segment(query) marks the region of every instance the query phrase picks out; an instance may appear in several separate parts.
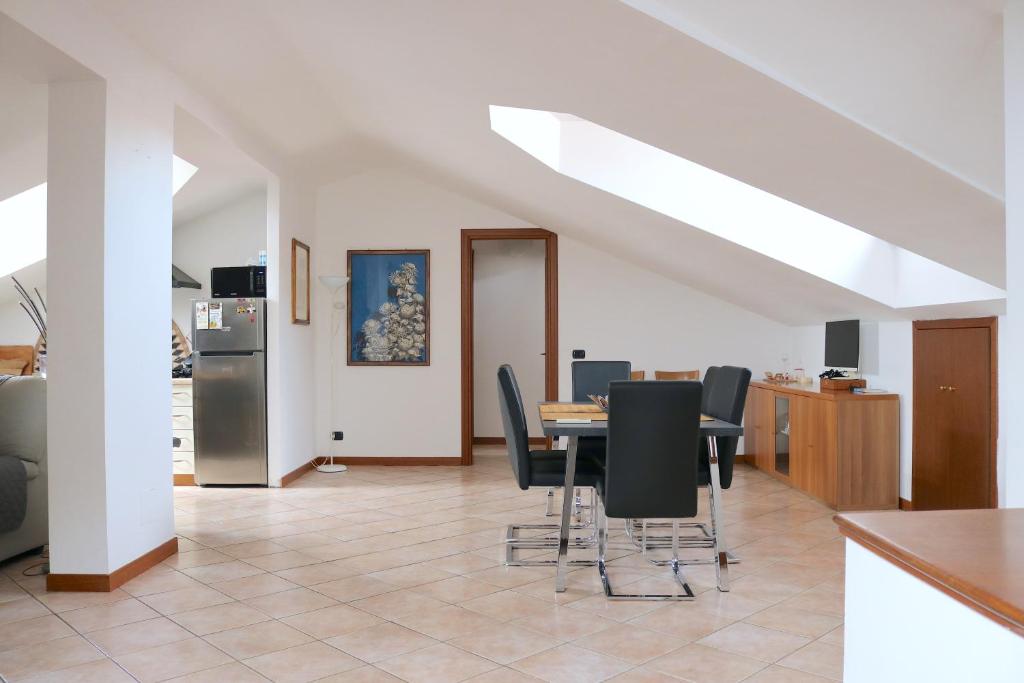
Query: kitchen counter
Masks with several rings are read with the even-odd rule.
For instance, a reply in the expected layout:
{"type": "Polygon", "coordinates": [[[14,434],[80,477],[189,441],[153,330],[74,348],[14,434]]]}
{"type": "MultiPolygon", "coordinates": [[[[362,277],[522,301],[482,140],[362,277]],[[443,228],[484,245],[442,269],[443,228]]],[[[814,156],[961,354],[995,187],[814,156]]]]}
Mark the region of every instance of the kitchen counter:
{"type": "Polygon", "coordinates": [[[998,509],[907,512],[872,512],[841,514],[834,518],[846,539],[846,583],[845,680],[849,682],[887,680],[957,681],[972,680],[1018,682],[1024,670],[1024,509],[998,509]]]}

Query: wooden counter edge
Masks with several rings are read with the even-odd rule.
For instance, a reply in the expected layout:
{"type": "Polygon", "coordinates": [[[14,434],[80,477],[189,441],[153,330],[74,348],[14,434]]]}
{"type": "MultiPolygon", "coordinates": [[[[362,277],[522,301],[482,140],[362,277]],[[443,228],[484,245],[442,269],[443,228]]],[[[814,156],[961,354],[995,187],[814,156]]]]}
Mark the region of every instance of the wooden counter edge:
{"type": "Polygon", "coordinates": [[[822,390],[817,385],[783,384],[754,380],[750,382],[750,387],[794,395],[805,396],[826,400],[839,401],[849,400],[860,401],[886,401],[899,399],[899,393],[875,393],[859,394],[849,391],[822,390]]]}
{"type": "Polygon", "coordinates": [[[1024,610],[1001,599],[997,596],[955,576],[854,522],[841,513],[833,516],[841,534],[901,569],[920,579],[973,610],[1024,637],[1024,610]]]}

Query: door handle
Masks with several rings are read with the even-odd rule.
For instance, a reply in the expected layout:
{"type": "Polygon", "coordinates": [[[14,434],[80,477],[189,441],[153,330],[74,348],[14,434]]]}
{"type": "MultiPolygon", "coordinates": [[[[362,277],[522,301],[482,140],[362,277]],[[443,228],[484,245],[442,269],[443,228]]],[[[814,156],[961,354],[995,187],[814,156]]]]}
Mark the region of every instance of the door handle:
{"type": "Polygon", "coordinates": [[[957,390],[957,387],[954,386],[940,385],[939,388],[940,391],[948,391],[952,392],[957,390]]]}

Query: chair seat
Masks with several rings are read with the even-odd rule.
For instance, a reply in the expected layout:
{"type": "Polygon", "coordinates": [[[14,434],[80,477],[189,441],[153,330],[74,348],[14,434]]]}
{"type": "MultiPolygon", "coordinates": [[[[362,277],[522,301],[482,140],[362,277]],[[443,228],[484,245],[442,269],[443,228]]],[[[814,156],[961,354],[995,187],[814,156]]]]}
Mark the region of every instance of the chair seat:
{"type": "MultiPolygon", "coordinates": [[[[530,470],[530,486],[561,487],[565,482],[565,468],[566,452],[562,450],[539,450],[530,452],[531,465],[530,470]]],[[[604,479],[604,469],[599,463],[588,457],[577,457],[576,468],[574,482],[574,486],[594,487],[604,479]]]]}

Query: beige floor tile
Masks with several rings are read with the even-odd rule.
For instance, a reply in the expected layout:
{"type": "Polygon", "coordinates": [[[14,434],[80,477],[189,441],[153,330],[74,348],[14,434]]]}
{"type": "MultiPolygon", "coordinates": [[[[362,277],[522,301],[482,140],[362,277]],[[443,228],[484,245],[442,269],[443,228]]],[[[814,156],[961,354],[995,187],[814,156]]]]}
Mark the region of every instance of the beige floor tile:
{"type": "Polygon", "coordinates": [[[114,661],[106,658],[47,673],[29,677],[23,680],[29,683],[133,683],[135,679],[118,666],[114,661]]]}
{"type": "Polygon", "coordinates": [[[5,624],[31,618],[35,618],[51,614],[50,610],[34,598],[25,596],[19,599],[0,603],[0,624],[5,624]]]}
{"type": "Polygon", "coordinates": [[[234,662],[171,679],[172,683],[266,683],[268,679],[239,662],[234,662]]]}
{"type": "Polygon", "coordinates": [[[798,670],[773,665],[755,674],[743,682],[746,683],[827,683],[830,679],[818,676],[798,670]]]}
{"type": "Polygon", "coordinates": [[[329,639],[327,643],[365,662],[373,663],[437,644],[436,640],[420,633],[395,624],[386,622],[329,639]]]}
{"type": "Polygon", "coordinates": [[[690,644],[646,664],[645,668],[650,669],[696,683],[712,682],[737,683],[765,667],[765,663],[754,659],[697,644],[690,644]]]}
{"type": "Polygon", "coordinates": [[[386,672],[371,665],[361,666],[361,667],[340,673],[320,679],[317,683],[400,683],[401,679],[397,678],[386,672]]]}
{"type": "Polygon", "coordinates": [[[437,582],[455,577],[457,574],[440,569],[429,567],[424,564],[416,564],[369,574],[372,578],[383,581],[399,588],[409,588],[437,582]]]}
{"type": "Polygon", "coordinates": [[[275,541],[261,540],[218,547],[218,551],[224,554],[237,559],[243,559],[281,552],[288,550],[289,548],[275,541]]]}
{"type": "Polygon", "coordinates": [[[245,600],[245,604],[258,609],[273,618],[278,619],[338,604],[337,601],[322,594],[306,588],[297,588],[245,600]]]}
{"type": "Polygon", "coordinates": [[[267,571],[273,572],[304,566],[321,563],[321,560],[312,557],[295,550],[288,550],[288,551],[255,557],[247,558],[246,562],[267,571]]]}
{"type": "Polygon", "coordinates": [[[397,590],[396,586],[367,576],[355,576],[309,586],[311,589],[343,602],[350,602],[397,590]]]}
{"type": "Polygon", "coordinates": [[[415,589],[404,589],[378,595],[349,603],[352,606],[389,620],[411,613],[421,613],[431,610],[438,609],[445,606],[445,602],[419,594],[415,589]]]}
{"type": "Polygon", "coordinates": [[[211,584],[211,587],[238,600],[242,600],[262,596],[293,589],[299,586],[291,582],[272,574],[259,574],[211,584]]]}
{"type": "Polygon", "coordinates": [[[463,553],[441,558],[423,563],[427,567],[462,575],[467,574],[496,566],[499,564],[498,560],[492,560],[470,553],[463,553]]]}
{"type": "Polygon", "coordinates": [[[357,630],[369,627],[382,622],[381,618],[347,605],[337,605],[284,618],[283,622],[308,634],[318,639],[323,639],[345,634],[357,630]]]}
{"type": "Polygon", "coordinates": [[[386,660],[374,665],[410,683],[456,683],[496,668],[496,664],[490,661],[446,644],[440,644],[419,650],[386,660]]]}
{"type": "Polygon", "coordinates": [[[139,597],[183,589],[201,587],[202,583],[177,571],[158,571],[150,570],[126,583],[120,588],[134,597],[139,597]]]}
{"type": "Polygon", "coordinates": [[[844,626],[839,626],[821,637],[820,640],[824,642],[842,647],[844,644],[844,626]]]}
{"type": "Polygon", "coordinates": [[[644,668],[638,667],[625,672],[608,680],[613,683],[677,683],[680,679],[655,671],[644,668]]]}
{"type": "Polygon", "coordinates": [[[231,661],[230,657],[199,638],[192,638],[115,657],[116,661],[131,674],[144,683],[151,681],[160,681],[211,668],[231,661]]]}
{"type": "Polygon", "coordinates": [[[103,659],[103,654],[87,640],[80,636],[76,635],[25,646],[0,653],[0,674],[12,681],[35,675],[56,671],[92,661],[103,659]]]}
{"type": "Polygon", "coordinates": [[[488,629],[500,623],[481,614],[456,606],[451,605],[421,613],[414,613],[401,616],[394,619],[396,623],[442,641],[447,640],[470,633],[488,629]]]}
{"type": "Polygon", "coordinates": [[[81,633],[104,629],[158,617],[158,612],[136,599],[131,598],[106,605],[101,605],[73,610],[61,613],[61,618],[81,633]]]}
{"type": "Polygon", "coordinates": [[[699,644],[742,655],[770,663],[775,662],[810,642],[810,638],[741,622],[733,624],[698,641],[699,644]]]}
{"type": "Polygon", "coordinates": [[[576,609],[612,620],[622,622],[626,622],[658,609],[663,604],[656,601],[609,601],[602,593],[568,603],[569,608],[576,609]]]}
{"type": "Polygon", "coordinates": [[[566,642],[599,632],[618,624],[618,622],[600,617],[581,610],[575,610],[561,605],[550,605],[544,611],[522,618],[514,620],[509,623],[544,634],[555,639],[560,642],[566,642]]]}
{"type": "Polygon", "coordinates": [[[133,597],[121,589],[108,592],[53,592],[41,594],[36,597],[53,612],[58,613],[81,608],[109,604],[133,597]]]}
{"type": "Polygon", "coordinates": [[[461,607],[483,614],[499,621],[510,621],[540,614],[545,613],[550,605],[545,601],[510,590],[506,590],[476,598],[460,603],[461,607]]]}
{"type": "Polygon", "coordinates": [[[307,644],[245,660],[247,665],[276,683],[304,683],[360,667],[364,663],[322,642],[313,642],[307,644]]]}
{"type": "Polygon", "coordinates": [[[339,566],[331,561],[318,564],[303,566],[275,572],[276,575],[299,585],[306,587],[352,577],[356,575],[355,571],[339,566]]]}
{"type": "Polygon", "coordinates": [[[163,616],[150,620],[92,632],[88,634],[87,638],[109,656],[116,656],[188,639],[194,635],[163,616]]]}
{"type": "Polygon", "coordinates": [[[0,653],[5,651],[28,645],[36,644],[75,635],[75,631],[59,618],[53,615],[47,615],[4,624],[0,624],[0,653]]]}
{"type": "Polygon", "coordinates": [[[240,560],[195,567],[183,570],[182,573],[205,584],[210,584],[248,577],[264,573],[264,570],[240,560]]]}
{"type": "Polygon", "coordinates": [[[818,638],[833,630],[842,623],[842,619],[835,616],[806,611],[783,605],[777,605],[760,612],[756,613],[743,620],[748,623],[812,638],[818,638]]]}
{"type": "Polygon", "coordinates": [[[496,585],[461,576],[454,576],[435,582],[416,586],[413,590],[418,593],[451,604],[460,603],[473,598],[501,591],[503,589],[496,585]]]}
{"type": "Polygon", "coordinates": [[[695,603],[670,603],[632,620],[629,623],[667,634],[685,641],[695,641],[731,624],[736,620],[699,609],[695,603]]]}
{"type": "Polygon", "coordinates": [[[236,602],[231,602],[173,614],[169,618],[196,635],[203,636],[213,633],[250,625],[269,620],[266,614],[252,607],[236,602]]]}
{"type": "Polygon", "coordinates": [[[838,593],[825,589],[811,589],[779,603],[785,606],[812,612],[832,615],[838,617],[843,617],[845,607],[843,594],[838,593]]]}
{"type": "Polygon", "coordinates": [[[547,636],[521,627],[505,624],[496,624],[490,628],[458,637],[449,641],[450,644],[500,664],[506,665],[554,647],[559,642],[547,636]]]}
{"type": "Polygon", "coordinates": [[[143,596],[138,599],[162,614],[166,615],[232,602],[231,598],[218,591],[202,585],[195,587],[178,589],[166,592],[143,596]]]}
{"type": "Polygon", "coordinates": [[[233,558],[217,550],[205,548],[196,550],[184,552],[180,551],[163,562],[164,565],[180,570],[213,564],[230,562],[233,558]]]}
{"type": "Polygon", "coordinates": [[[472,683],[537,683],[538,679],[515,670],[508,667],[501,667],[473,677],[467,680],[472,683]]]}
{"type": "Polygon", "coordinates": [[[587,683],[607,680],[629,669],[631,665],[622,660],[578,647],[570,643],[514,662],[510,666],[514,669],[551,683],[587,683]]]}
{"type": "Polygon", "coordinates": [[[660,632],[642,628],[634,624],[616,624],[611,627],[575,640],[572,644],[627,661],[634,665],[639,665],[675,650],[686,644],[686,640],[660,632]]]}
{"type": "Polygon", "coordinates": [[[841,680],[843,669],[843,647],[823,642],[819,640],[809,644],[778,662],[780,666],[799,670],[835,680],[841,680]]]}
{"type": "Polygon", "coordinates": [[[206,640],[236,659],[246,659],[308,643],[313,639],[302,632],[278,621],[267,621],[251,625],[218,632],[204,637],[206,640]]]}

